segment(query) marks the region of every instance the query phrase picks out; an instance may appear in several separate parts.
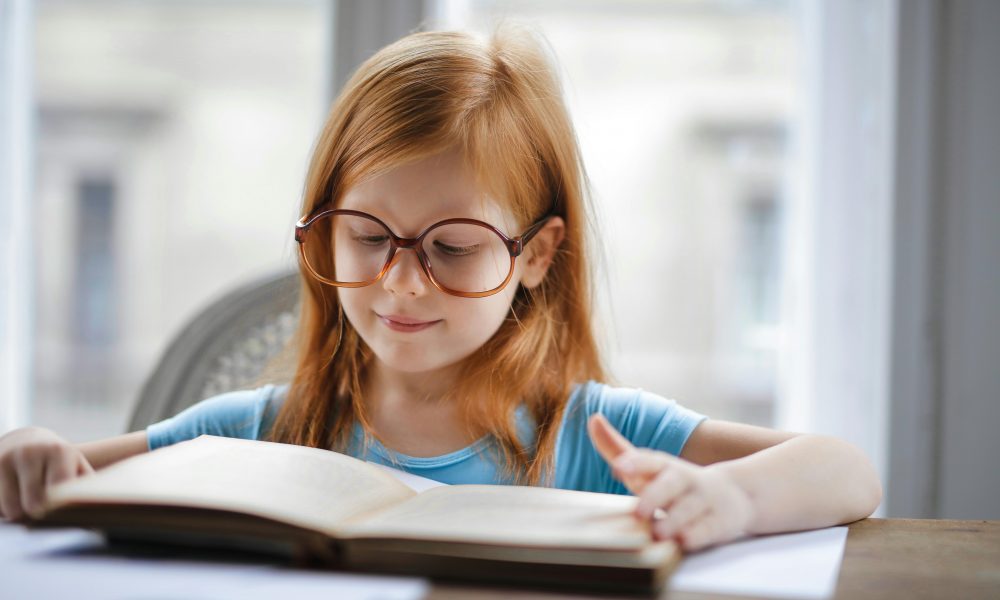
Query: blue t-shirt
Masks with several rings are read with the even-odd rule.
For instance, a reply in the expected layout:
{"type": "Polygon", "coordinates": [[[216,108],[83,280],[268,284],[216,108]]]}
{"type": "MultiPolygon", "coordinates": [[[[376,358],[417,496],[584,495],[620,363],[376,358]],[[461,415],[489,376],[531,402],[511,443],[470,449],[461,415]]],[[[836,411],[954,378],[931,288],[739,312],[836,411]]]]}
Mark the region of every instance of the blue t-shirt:
{"type": "MultiPolygon", "coordinates": [[[[590,415],[600,412],[635,446],[657,449],[678,456],[690,434],[705,417],[670,400],[640,389],[614,387],[591,381],[574,387],[557,436],[555,455],[555,488],[622,494],[630,493],[623,485],[612,477],[610,467],[597,452],[589,438],[586,425],[590,415]]],[[[287,393],[288,386],[267,385],[258,389],[226,393],[205,400],[168,419],[147,427],[148,445],[151,450],[206,434],[247,439],[264,439],[287,393]]],[[[373,438],[366,446],[362,427],[356,422],[347,454],[365,460],[391,466],[430,479],[450,484],[508,484],[512,482],[502,476],[496,442],[489,435],[460,450],[436,457],[414,457],[392,451],[373,438]]],[[[535,422],[523,405],[515,413],[520,441],[527,447],[534,447],[535,422]]]]}

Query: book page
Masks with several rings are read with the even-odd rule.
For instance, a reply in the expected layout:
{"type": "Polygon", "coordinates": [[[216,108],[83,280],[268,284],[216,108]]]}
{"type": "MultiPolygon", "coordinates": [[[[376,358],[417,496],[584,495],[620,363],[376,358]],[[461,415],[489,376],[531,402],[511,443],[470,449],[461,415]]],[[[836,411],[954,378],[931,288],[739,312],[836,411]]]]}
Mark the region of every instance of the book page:
{"type": "Polygon", "coordinates": [[[349,456],[326,450],[286,444],[209,436],[205,435],[190,441],[180,443],[127,459],[90,475],[64,482],[49,490],[47,508],[76,503],[160,505],[221,509],[265,517],[334,535],[339,524],[362,513],[393,504],[414,496],[415,492],[389,475],[349,456]]]}
{"type": "Polygon", "coordinates": [[[633,515],[637,498],[626,496],[523,486],[455,485],[430,489],[407,501],[352,521],[341,530],[342,537],[363,538],[416,539],[542,547],[636,550],[651,543],[649,527],[633,515]]]}
{"type": "Polygon", "coordinates": [[[397,480],[406,485],[418,493],[425,491],[432,488],[448,485],[444,483],[409,473],[409,472],[375,462],[366,461],[368,465],[379,469],[387,473],[397,480]]]}

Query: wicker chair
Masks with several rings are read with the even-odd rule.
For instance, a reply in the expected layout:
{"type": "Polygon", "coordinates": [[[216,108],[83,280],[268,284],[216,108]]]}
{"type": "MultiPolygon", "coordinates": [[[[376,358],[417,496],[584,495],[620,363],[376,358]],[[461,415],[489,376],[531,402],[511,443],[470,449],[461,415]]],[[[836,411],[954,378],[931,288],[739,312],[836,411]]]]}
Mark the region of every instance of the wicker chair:
{"type": "Polygon", "coordinates": [[[144,385],[127,431],[135,431],[174,415],[202,399],[228,391],[246,388],[258,381],[265,366],[282,351],[294,332],[298,319],[299,275],[295,272],[283,272],[254,281],[228,293],[211,304],[191,321],[173,341],[144,385]]]}

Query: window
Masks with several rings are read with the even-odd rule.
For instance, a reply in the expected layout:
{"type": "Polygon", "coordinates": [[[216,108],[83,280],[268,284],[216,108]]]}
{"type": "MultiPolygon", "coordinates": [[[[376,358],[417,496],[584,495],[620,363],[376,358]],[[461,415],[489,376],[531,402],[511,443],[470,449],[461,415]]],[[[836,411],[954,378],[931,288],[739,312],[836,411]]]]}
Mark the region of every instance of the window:
{"type": "Polygon", "coordinates": [[[328,106],[330,4],[321,0],[266,0],[200,3],[156,0],[143,1],[60,2],[43,0],[36,4],[34,73],[38,120],[35,206],[36,312],[33,421],[78,442],[122,433],[141,387],[168,342],[201,307],[236,284],[295,264],[291,231],[297,216],[310,151],[328,106]]]}
{"type": "Polygon", "coordinates": [[[109,179],[83,180],[77,186],[78,193],[76,249],[73,274],[76,279],[72,293],[73,313],[70,321],[74,326],[78,352],[86,353],[102,349],[112,344],[115,336],[115,307],[114,218],[114,187],[109,179]]]}

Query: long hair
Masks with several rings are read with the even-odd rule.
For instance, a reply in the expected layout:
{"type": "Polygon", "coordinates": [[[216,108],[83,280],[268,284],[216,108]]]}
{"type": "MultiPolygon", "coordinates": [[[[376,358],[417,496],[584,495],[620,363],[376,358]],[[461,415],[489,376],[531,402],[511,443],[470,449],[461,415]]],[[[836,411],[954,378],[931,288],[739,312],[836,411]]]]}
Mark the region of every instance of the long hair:
{"type": "MultiPolygon", "coordinates": [[[[431,32],[411,34],[390,45],[361,65],[334,103],[311,160],[300,213],[306,216],[325,203],[337,204],[351,186],[394,167],[458,146],[477,174],[478,182],[524,226],[549,212],[563,217],[567,230],[541,285],[517,289],[509,314],[493,337],[460,364],[458,381],[445,401],[456,402],[470,431],[494,437],[505,476],[523,484],[550,485],[557,432],[573,385],[591,379],[603,380],[605,374],[592,327],[593,290],[586,241],[591,225],[582,160],[554,70],[535,35],[506,27],[484,40],[467,33],[431,32]],[[538,426],[533,447],[524,447],[517,435],[514,412],[523,402],[538,426]]],[[[274,441],[345,451],[355,420],[371,435],[362,382],[374,354],[343,314],[335,288],[314,280],[302,264],[302,302],[296,368],[287,397],[268,436],[274,441]]]]}

